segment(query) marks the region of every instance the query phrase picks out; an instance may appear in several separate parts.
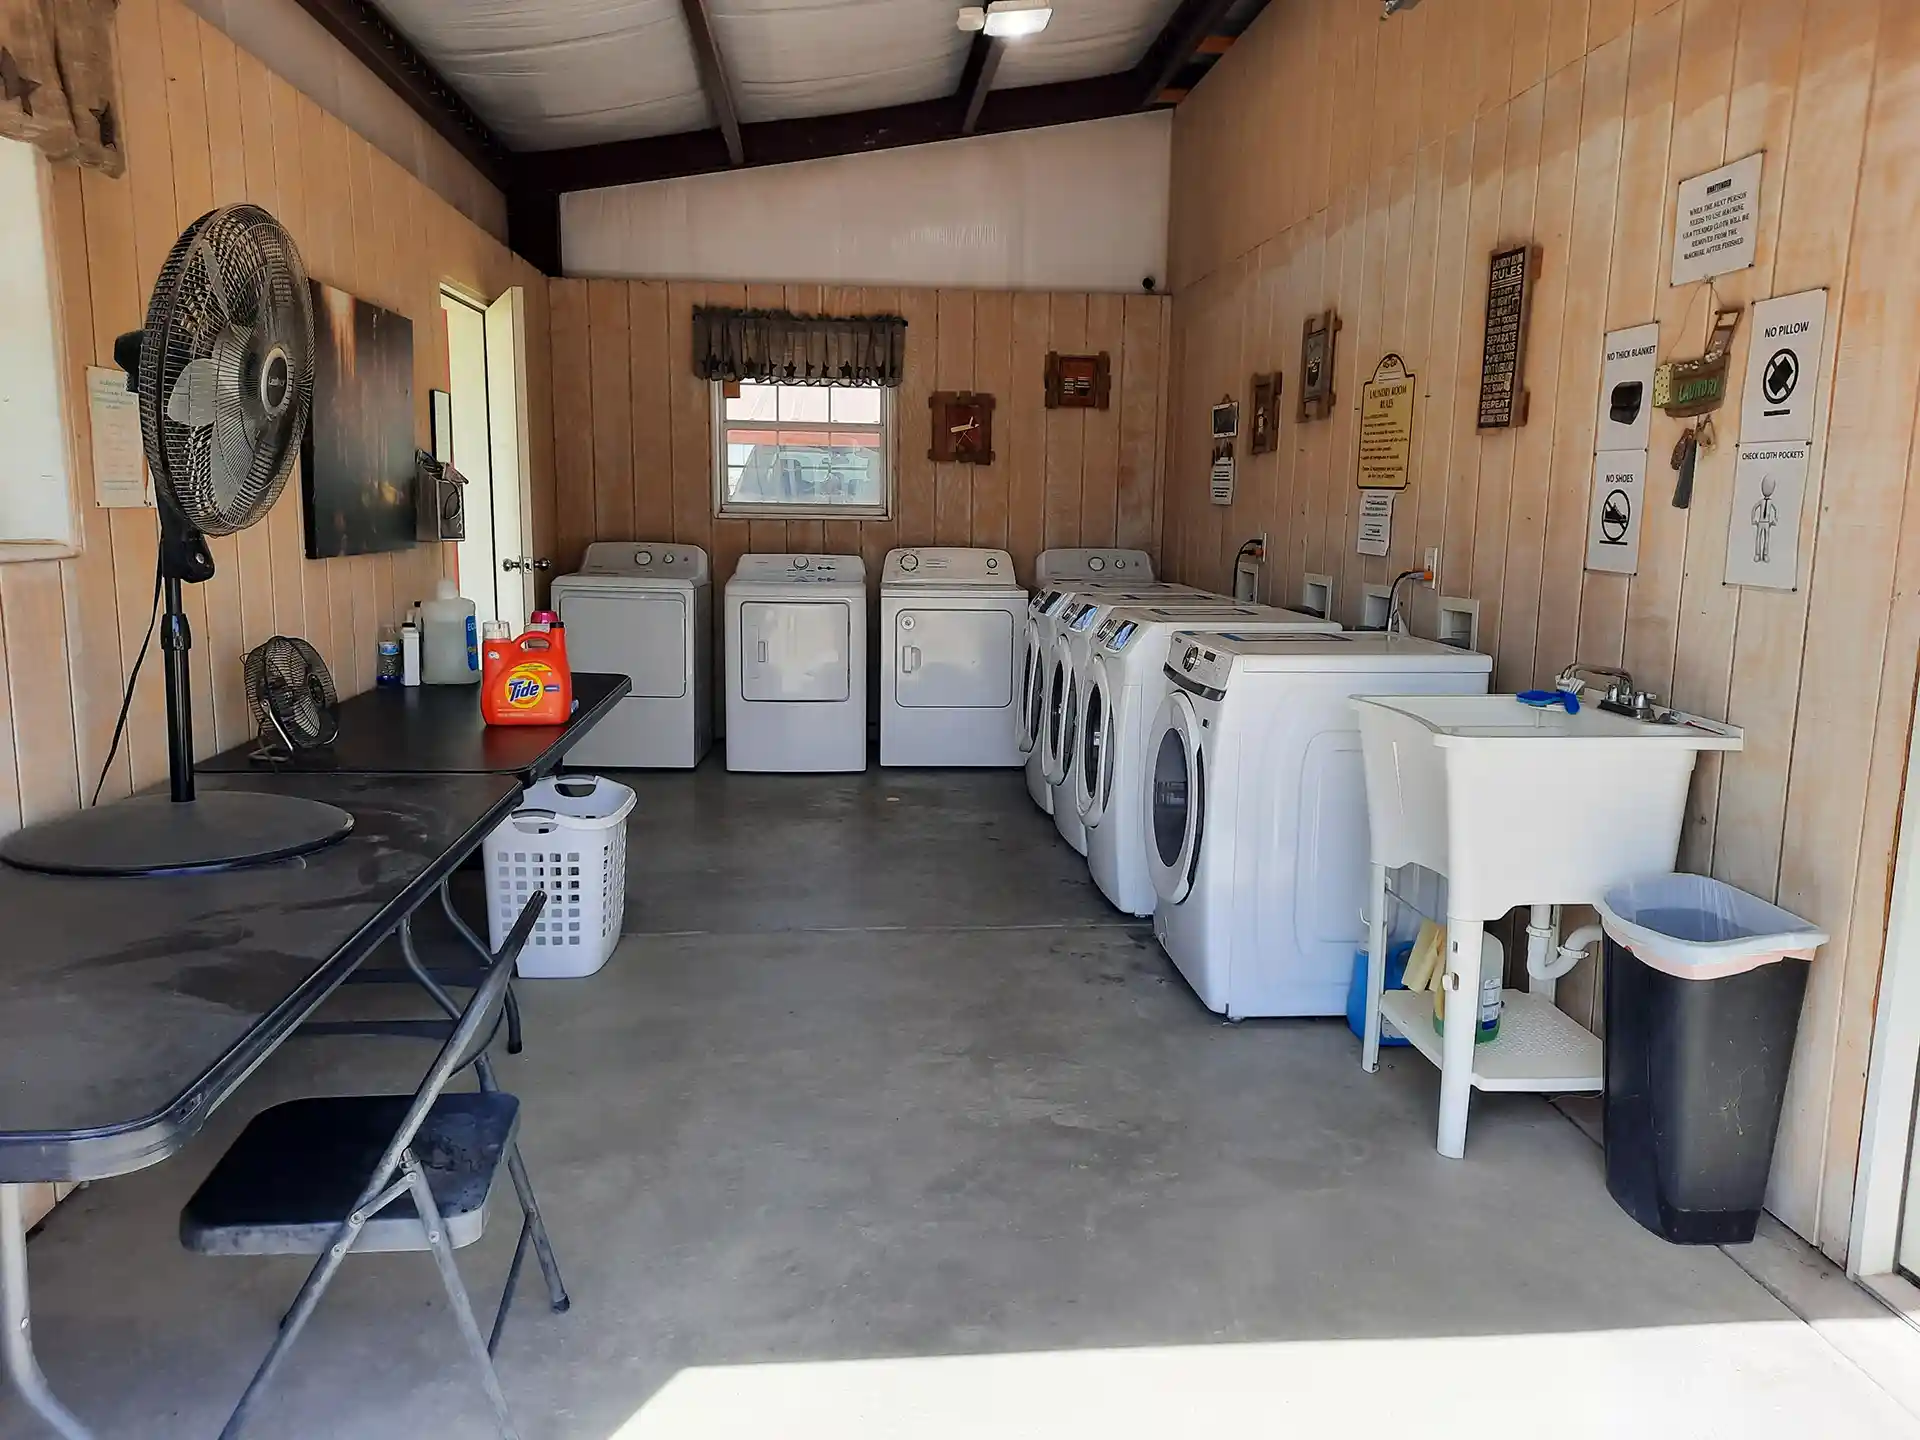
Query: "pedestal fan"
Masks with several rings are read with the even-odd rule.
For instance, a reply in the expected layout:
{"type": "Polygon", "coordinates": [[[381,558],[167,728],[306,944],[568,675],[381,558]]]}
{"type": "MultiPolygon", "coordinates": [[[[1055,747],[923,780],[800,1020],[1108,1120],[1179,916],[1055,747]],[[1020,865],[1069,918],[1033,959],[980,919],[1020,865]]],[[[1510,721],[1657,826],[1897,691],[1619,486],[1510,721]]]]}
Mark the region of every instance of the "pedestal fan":
{"type": "Polygon", "coordinates": [[[189,665],[190,633],[183,605],[183,584],[205,582],[215,571],[205,537],[231,534],[262,520],[279,497],[295,463],[309,416],[313,381],[313,320],[306,271],[291,237],[269,213],[254,205],[230,205],[201,216],[177,240],[156,281],[143,330],[120,336],[114,354],[139,397],[144,446],[155,489],[159,523],[159,572],[165,600],[160,630],[168,717],[169,793],[127,799],[23,829],[0,843],[0,857],[19,867],[66,874],[126,875],[225,868],[305,854],[345,837],[354,820],[338,807],[293,796],[236,790],[195,793],[189,665]]]}

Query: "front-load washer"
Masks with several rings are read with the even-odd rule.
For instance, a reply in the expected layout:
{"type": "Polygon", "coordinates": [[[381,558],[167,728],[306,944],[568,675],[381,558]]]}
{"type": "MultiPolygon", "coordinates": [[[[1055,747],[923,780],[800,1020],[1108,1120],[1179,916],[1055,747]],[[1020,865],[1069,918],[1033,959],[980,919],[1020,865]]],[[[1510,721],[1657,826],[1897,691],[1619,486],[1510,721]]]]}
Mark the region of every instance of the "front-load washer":
{"type": "Polygon", "coordinates": [[[1015,726],[1019,654],[1028,622],[1028,593],[1016,583],[1011,556],[1003,550],[925,547],[893,550],[887,557],[881,586],[880,761],[883,766],[1013,767],[1022,763],[1015,726]]]}
{"type": "Polygon", "coordinates": [[[1148,864],[1157,896],[1153,931],[1206,1007],[1232,1018],[1344,1014],[1353,956],[1364,932],[1369,860],[1366,794],[1354,694],[1485,694],[1492,662],[1487,656],[1428,641],[1374,632],[1330,635],[1252,636],[1228,633],[1174,636],[1163,672],[1171,685],[1149,730],[1142,785],[1148,864]]]}
{"type": "Polygon", "coordinates": [[[1090,874],[1113,906],[1137,917],[1152,915],[1157,899],[1147,865],[1141,778],[1148,729],[1168,687],[1163,670],[1175,632],[1226,630],[1249,635],[1338,633],[1338,623],[1275,607],[1233,606],[1212,610],[1185,610],[1168,606],[1120,607],[1109,613],[1095,632],[1092,661],[1085,672],[1076,753],[1069,772],[1072,807],[1084,825],[1090,874]]]}
{"type": "Polygon", "coordinates": [[[565,753],[565,764],[595,768],[692,768],[709,750],[713,738],[712,669],[712,598],[708,555],[699,547],[666,542],[601,542],[588,545],[580,572],[553,580],[550,604],[566,626],[569,661],[576,669],[627,675],[632,689],[610,713],[565,753]]]}
{"type": "MultiPolygon", "coordinates": [[[[1062,686],[1060,722],[1049,730],[1043,770],[1054,791],[1050,808],[1058,833],[1081,855],[1087,854],[1087,830],[1075,797],[1091,673],[1100,627],[1114,610],[1143,605],[1156,606],[1169,614],[1184,611],[1204,612],[1223,622],[1238,616],[1252,617],[1263,612],[1256,606],[1237,606],[1228,598],[1204,593],[1152,596],[1142,601],[1139,591],[1119,592],[1101,589],[1076,594],[1075,603],[1065,612],[1056,647],[1062,686]]],[[[1293,618],[1301,629],[1336,632],[1339,626],[1299,612],[1275,612],[1293,618]]]]}
{"type": "Polygon", "coordinates": [[[743,555],[725,593],[726,709],[726,758],[728,770],[762,772],[863,772],[867,762],[867,598],[863,563],[859,555],[743,555]]]}

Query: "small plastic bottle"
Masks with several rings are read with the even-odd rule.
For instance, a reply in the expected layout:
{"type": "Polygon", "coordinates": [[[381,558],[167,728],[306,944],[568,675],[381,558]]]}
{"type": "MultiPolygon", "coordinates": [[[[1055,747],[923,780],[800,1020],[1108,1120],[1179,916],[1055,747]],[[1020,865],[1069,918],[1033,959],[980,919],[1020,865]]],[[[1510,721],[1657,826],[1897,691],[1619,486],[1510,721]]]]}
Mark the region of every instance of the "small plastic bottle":
{"type": "Polygon", "coordinates": [[[398,626],[389,624],[381,627],[377,643],[377,684],[381,686],[399,686],[402,682],[402,663],[400,630],[398,626]]]}

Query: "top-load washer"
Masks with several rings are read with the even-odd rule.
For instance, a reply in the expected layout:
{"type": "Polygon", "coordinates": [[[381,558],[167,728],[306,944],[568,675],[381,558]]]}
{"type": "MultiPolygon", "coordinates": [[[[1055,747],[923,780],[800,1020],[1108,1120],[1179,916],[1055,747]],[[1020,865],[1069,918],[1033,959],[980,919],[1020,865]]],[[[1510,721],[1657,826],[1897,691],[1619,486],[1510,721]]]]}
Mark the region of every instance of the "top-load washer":
{"type": "Polygon", "coordinates": [[[1258,636],[1231,633],[1175,634],[1163,672],[1171,684],[1149,730],[1142,784],[1148,863],[1157,897],[1153,928],[1164,949],[1207,1007],[1232,1017],[1344,1014],[1354,954],[1364,932],[1370,860],[1365,780],[1353,695],[1485,694],[1492,662],[1487,656],[1430,641],[1380,633],[1258,636]]]}
{"type": "Polygon", "coordinates": [[[743,555],[725,594],[726,706],[726,755],[728,770],[771,772],[846,772],[867,768],[867,600],[864,565],[859,555],[743,555]]]}
{"type": "MultiPolygon", "coordinates": [[[[1169,685],[1163,672],[1174,633],[1222,630],[1248,635],[1339,633],[1338,623],[1295,611],[1263,606],[1226,606],[1213,610],[1190,610],[1164,606],[1121,607],[1110,611],[1094,633],[1091,663],[1085,668],[1076,754],[1069,771],[1071,807],[1084,826],[1090,873],[1106,898],[1118,909],[1137,916],[1152,915],[1157,899],[1147,864],[1141,779],[1148,729],[1169,685]]],[[[1068,800],[1056,797],[1056,817],[1068,800]]]]}
{"type": "Polygon", "coordinates": [[[566,751],[566,764],[598,768],[690,768],[698,764],[712,744],[712,598],[708,555],[699,547],[666,542],[601,542],[588,545],[580,572],[553,580],[550,604],[566,626],[570,664],[581,670],[627,675],[632,688],[609,715],[566,751]]]}
{"type": "Polygon", "coordinates": [[[1012,557],[1004,550],[925,547],[893,550],[887,557],[881,587],[880,758],[882,766],[956,766],[1013,767],[1022,763],[1014,722],[1018,658],[1027,624],[1028,594],[1015,580],[1012,557]]]}

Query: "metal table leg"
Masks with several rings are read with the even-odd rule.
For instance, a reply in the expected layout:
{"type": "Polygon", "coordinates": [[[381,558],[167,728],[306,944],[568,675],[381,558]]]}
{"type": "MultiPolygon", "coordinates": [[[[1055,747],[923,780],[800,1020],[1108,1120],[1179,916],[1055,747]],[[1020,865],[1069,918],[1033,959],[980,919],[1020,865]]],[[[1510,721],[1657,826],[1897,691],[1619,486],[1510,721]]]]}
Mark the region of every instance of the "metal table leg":
{"type": "Polygon", "coordinates": [[[37,1362],[32,1346],[23,1206],[24,1186],[0,1183],[0,1327],[5,1331],[0,1337],[6,1373],[29,1407],[57,1434],[69,1440],[91,1440],[91,1433],[54,1395],[37,1362]]]}

